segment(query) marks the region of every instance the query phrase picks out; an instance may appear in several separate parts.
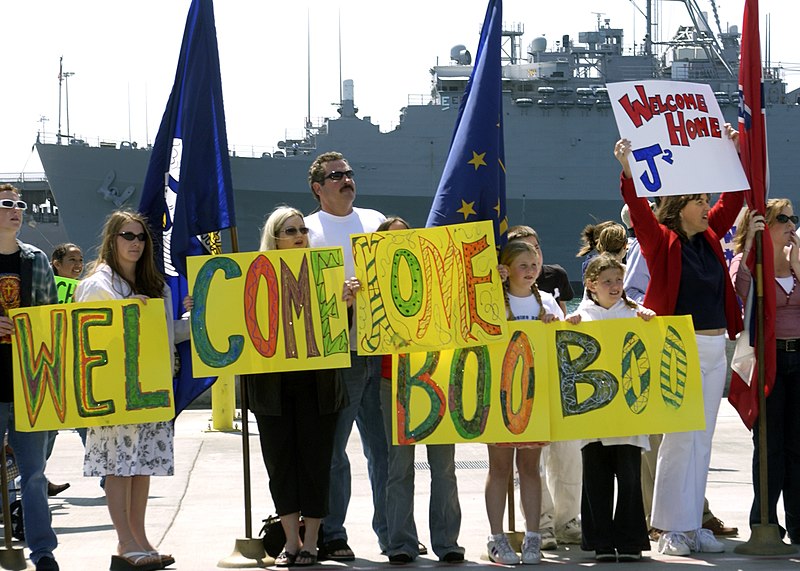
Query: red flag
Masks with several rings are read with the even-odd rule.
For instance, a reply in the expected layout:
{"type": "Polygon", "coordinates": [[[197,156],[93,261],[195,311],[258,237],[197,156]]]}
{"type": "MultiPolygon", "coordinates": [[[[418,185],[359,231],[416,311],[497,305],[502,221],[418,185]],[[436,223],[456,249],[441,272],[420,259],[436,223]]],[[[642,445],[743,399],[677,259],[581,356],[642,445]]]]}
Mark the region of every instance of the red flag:
{"type": "MultiPolygon", "coordinates": [[[[765,215],[768,190],[768,171],[765,112],[763,98],[762,68],[760,54],[760,44],[758,0],[745,0],[739,78],[739,135],[741,160],[751,188],[744,193],[749,207],[765,215]]],[[[762,232],[763,313],[764,339],[758,338],[756,326],[758,315],[752,314],[750,338],[755,341],[757,356],[759,346],[763,346],[766,394],[770,392],[775,379],[776,355],[775,331],[776,289],[774,283],[774,269],[773,250],[769,232],[762,232]]],[[[758,416],[758,366],[756,366],[749,384],[733,371],[728,399],[737,410],[746,426],[752,428],[758,416]]],[[[756,286],[755,252],[751,252],[747,265],[754,277],[751,288],[756,286]]],[[[754,313],[757,304],[753,303],[754,313]]]]}

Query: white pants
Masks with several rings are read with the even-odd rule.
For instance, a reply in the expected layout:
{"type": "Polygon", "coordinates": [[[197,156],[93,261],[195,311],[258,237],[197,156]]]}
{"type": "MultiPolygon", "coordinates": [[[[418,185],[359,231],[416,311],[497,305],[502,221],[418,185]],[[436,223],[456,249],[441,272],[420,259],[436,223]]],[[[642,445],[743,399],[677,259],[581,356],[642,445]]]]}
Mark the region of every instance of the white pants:
{"type": "Polygon", "coordinates": [[[572,441],[557,441],[542,449],[541,459],[542,477],[542,495],[540,525],[540,529],[550,529],[555,530],[564,527],[566,523],[580,516],[582,483],[582,472],[581,439],[572,441]]]}
{"type": "Polygon", "coordinates": [[[667,531],[683,532],[699,529],[702,525],[703,504],[708,474],[714,430],[726,379],[727,366],[724,335],[714,336],[696,335],[700,364],[706,428],[702,431],[665,433],[658,455],[651,522],[652,527],[667,531]]]}

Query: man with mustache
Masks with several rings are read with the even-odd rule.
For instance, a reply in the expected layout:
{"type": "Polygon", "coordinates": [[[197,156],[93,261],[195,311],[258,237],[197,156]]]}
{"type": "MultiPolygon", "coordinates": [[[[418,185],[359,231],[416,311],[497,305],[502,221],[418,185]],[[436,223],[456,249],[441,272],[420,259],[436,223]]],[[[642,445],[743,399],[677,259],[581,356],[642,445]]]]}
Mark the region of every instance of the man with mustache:
{"type": "MultiPolygon", "coordinates": [[[[355,420],[358,427],[367,461],[373,496],[374,513],[372,522],[381,550],[386,550],[388,543],[386,512],[386,487],[388,467],[388,451],[380,403],[381,356],[359,356],[356,351],[355,318],[350,331],[351,368],[337,371],[346,389],[349,402],[339,413],[335,431],[331,472],[328,515],[323,519],[322,532],[325,554],[330,560],[351,561],[356,557],[347,542],[347,534],[344,523],[351,494],[351,476],[346,447],[355,420]]],[[[308,179],[312,193],[319,202],[319,209],[304,219],[309,231],[309,243],[310,247],[341,246],[344,251],[345,278],[349,279],[355,275],[350,234],[374,232],[385,219],[384,215],[374,210],[353,207],[356,191],[354,172],[341,153],[327,152],[316,158],[309,169],[308,179]]]]}

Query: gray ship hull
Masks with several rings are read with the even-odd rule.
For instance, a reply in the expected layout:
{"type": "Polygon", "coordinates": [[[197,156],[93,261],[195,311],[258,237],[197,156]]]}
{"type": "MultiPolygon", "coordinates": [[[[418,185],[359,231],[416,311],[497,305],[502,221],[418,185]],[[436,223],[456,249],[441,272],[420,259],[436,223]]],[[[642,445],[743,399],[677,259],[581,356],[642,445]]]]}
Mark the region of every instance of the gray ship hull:
{"type": "MultiPolygon", "coordinates": [[[[404,217],[417,227],[425,223],[447,154],[457,110],[436,105],[406,107],[400,127],[385,134],[369,121],[350,116],[327,122],[325,131],[316,136],[316,149],[290,157],[232,157],[231,163],[240,251],[256,250],[262,221],[275,205],[287,203],[309,213],[317,206],[306,181],[308,167],[317,153],[337,149],[347,157],[357,176],[357,205],[404,217]]],[[[546,262],[563,264],[573,282],[580,279],[580,260],[576,258],[582,228],[587,224],[607,219],[620,220],[619,167],[612,155],[612,146],[618,135],[611,109],[561,109],[521,108],[508,101],[504,110],[509,224],[529,224],[541,235],[546,262]]],[[[104,217],[118,205],[102,196],[109,186],[121,193],[130,186],[134,189],[125,204],[136,209],[149,160],[148,150],[41,144],[37,147],[69,239],[93,253],[104,217]]],[[[800,132],[800,106],[779,104],[768,108],[771,196],[785,196],[800,204],[800,163],[794,157],[800,132]]],[[[727,120],[736,123],[736,107],[724,108],[727,120]]]]}

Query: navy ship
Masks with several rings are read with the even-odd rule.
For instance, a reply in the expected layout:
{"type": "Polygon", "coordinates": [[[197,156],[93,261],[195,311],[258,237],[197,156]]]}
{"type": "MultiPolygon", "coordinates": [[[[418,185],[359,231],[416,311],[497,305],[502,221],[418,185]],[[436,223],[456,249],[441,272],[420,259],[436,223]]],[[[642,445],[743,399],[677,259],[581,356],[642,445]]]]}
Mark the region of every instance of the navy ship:
{"type": "MultiPolygon", "coordinates": [[[[623,30],[599,19],[597,28],[574,37],[564,36],[552,45],[543,37],[535,37],[523,48],[524,26],[516,25],[504,30],[503,102],[507,183],[507,201],[510,224],[531,224],[540,234],[546,262],[563,264],[573,282],[580,280],[580,260],[576,258],[583,226],[602,220],[620,220],[619,169],[611,151],[618,134],[605,83],[657,78],[710,84],[728,122],[737,123],[740,31],[733,25],[722,31],[718,19],[711,23],[693,0],[685,0],[687,21],[668,42],[652,43],[649,36],[631,53],[623,49],[623,30]]],[[[250,157],[231,156],[231,163],[240,251],[255,250],[264,216],[277,204],[288,203],[310,213],[317,205],[307,184],[307,170],[316,154],[334,149],[345,154],[356,174],[358,205],[405,217],[414,226],[424,225],[445,163],[461,97],[472,68],[472,56],[462,44],[451,49],[451,62],[431,68],[431,93],[403,107],[397,127],[385,133],[369,117],[359,115],[352,81],[345,81],[337,117],[304,126],[302,138],[278,142],[279,152],[250,157]]],[[[60,221],[69,239],[92,255],[106,213],[121,206],[137,207],[150,155],[149,150],[127,142],[90,146],[80,139],[37,143],[37,149],[59,208],[60,221]]],[[[778,69],[764,67],[772,196],[785,196],[800,203],[800,163],[793,158],[800,132],[800,89],[789,93],[778,69]]]]}

